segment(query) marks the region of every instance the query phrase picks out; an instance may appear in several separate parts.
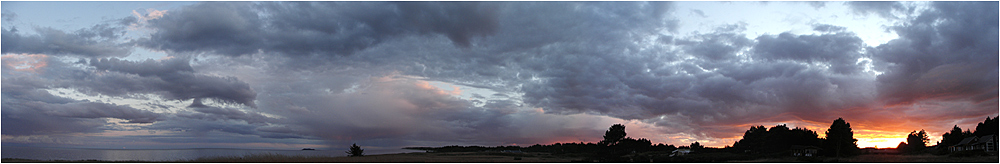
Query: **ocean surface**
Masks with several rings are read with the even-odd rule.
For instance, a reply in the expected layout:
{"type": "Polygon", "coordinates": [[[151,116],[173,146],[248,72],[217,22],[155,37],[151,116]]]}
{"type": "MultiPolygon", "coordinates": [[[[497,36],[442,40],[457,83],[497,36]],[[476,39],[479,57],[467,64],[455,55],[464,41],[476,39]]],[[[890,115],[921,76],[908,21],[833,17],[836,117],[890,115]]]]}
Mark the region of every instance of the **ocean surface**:
{"type": "MultiPolygon", "coordinates": [[[[72,148],[46,148],[34,147],[2,146],[2,158],[15,158],[45,160],[84,160],[125,161],[137,160],[144,161],[165,161],[188,160],[201,158],[242,156],[258,154],[277,154],[291,156],[330,156],[332,157],[345,156],[344,150],[279,150],[257,149],[234,149],[212,148],[186,149],[94,149],[72,148]]],[[[400,150],[380,150],[374,151],[366,150],[366,155],[414,152],[424,152],[420,151],[398,149],[400,150]]]]}

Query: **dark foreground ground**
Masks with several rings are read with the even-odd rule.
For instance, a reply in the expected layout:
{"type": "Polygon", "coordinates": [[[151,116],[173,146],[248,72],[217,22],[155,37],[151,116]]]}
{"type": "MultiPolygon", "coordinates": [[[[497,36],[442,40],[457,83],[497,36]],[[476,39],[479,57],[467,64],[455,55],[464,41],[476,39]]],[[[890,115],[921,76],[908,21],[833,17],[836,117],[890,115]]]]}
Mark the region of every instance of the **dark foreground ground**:
{"type": "MultiPolygon", "coordinates": [[[[236,162],[240,163],[261,162],[299,163],[320,162],[331,162],[364,163],[368,162],[383,163],[416,162],[437,162],[441,163],[460,162],[478,163],[485,162],[513,163],[524,162],[535,163],[560,162],[582,162],[584,158],[580,157],[566,157],[554,156],[543,153],[510,153],[488,152],[450,152],[448,153],[411,153],[376,155],[371,155],[360,157],[309,157],[274,155],[255,155],[244,157],[230,157],[208,158],[194,160],[176,161],[153,161],[157,162],[192,162],[199,163],[222,162],[236,162]]],[[[979,163],[1000,163],[1000,157],[996,156],[962,157],[954,157],[931,155],[860,155],[855,157],[845,158],[808,158],[794,157],[725,161],[724,162],[756,163],[807,162],[853,162],[870,163],[893,162],[915,163],[924,162],[964,163],[968,162],[979,163]]],[[[148,161],[103,161],[91,160],[69,161],[48,161],[17,159],[2,159],[2,162],[99,162],[150,162],[148,161]]]]}
{"type": "Polygon", "coordinates": [[[489,152],[449,152],[447,153],[404,153],[396,154],[368,155],[360,157],[308,157],[296,156],[274,155],[254,155],[242,157],[229,157],[205,158],[193,160],[175,161],[107,161],[89,160],[67,161],[49,161],[18,159],[2,159],[2,163],[13,162],[96,162],[102,163],[109,162],[186,162],[201,163],[224,162],[235,162],[240,163],[263,162],[298,163],[325,162],[365,163],[369,162],[378,163],[422,162],[438,162],[442,163],[459,162],[468,162],[472,163],[483,162],[513,163],[524,162],[534,163],[555,162],[571,162],[580,158],[571,158],[548,155],[543,153],[511,153],[489,152]]]}

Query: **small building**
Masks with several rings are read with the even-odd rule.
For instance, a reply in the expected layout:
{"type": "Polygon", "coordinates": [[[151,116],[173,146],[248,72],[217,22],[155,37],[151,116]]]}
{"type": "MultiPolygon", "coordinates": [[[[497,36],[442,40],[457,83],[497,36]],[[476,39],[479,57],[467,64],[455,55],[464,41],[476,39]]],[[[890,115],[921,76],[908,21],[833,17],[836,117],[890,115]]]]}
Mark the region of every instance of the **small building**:
{"type": "Polygon", "coordinates": [[[692,152],[691,149],[683,148],[679,149],[677,149],[673,151],[672,152],[671,157],[676,156],[681,156],[689,154],[692,152]]]}
{"type": "Polygon", "coordinates": [[[808,157],[817,156],[819,151],[821,148],[814,146],[813,146],[791,145],[790,150],[792,154],[792,156],[804,156],[808,157]]]}
{"type": "Polygon", "coordinates": [[[990,153],[997,152],[997,143],[994,135],[987,135],[980,137],[967,137],[957,144],[949,147],[951,152],[966,151],[984,151],[990,153]]]}

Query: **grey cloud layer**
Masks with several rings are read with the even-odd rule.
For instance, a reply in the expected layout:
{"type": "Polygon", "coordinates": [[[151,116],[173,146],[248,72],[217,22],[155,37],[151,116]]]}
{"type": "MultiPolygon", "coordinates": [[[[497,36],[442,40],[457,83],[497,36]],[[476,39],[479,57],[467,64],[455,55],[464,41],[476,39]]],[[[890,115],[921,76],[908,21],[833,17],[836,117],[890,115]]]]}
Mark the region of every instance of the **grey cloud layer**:
{"type": "MultiPolygon", "coordinates": [[[[599,136],[606,125],[581,120],[598,119],[597,115],[640,120],[663,128],[660,133],[722,138],[737,136],[744,127],[733,126],[763,122],[804,121],[826,122],[838,116],[869,118],[856,110],[931,101],[957,104],[968,103],[975,109],[995,108],[997,99],[997,2],[934,2],[929,10],[914,17],[899,17],[903,24],[892,28],[901,38],[879,46],[868,45],[843,26],[814,24],[815,35],[784,33],[748,38],[742,32],[748,25],[734,24],[703,33],[674,35],[679,22],[670,15],[674,12],[670,2],[410,2],[275,2],[247,3],[207,2],[172,10],[164,17],[148,21],[156,33],[137,42],[140,46],[180,54],[194,53],[209,56],[193,63],[187,56],[159,61],[91,60],[84,70],[58,71],[41,80],[53,83],[37,86],[28,78],[17,78],[4,76],[4,124],[23,124],[23,119],[75,119],[74,126],[98,127],[98,122],[86,118],[120,118],[137,122],[154,122],[150,129],[184,131],[202,134],[215,131],[267,138],[297,138],[324,139],[337,146],[353,140],[392,141],[381,146],[451,144],[546,143],[579,136],[599,136]],[[195,100],[186,110],[166,117],[113,105],[103,106],[118,109],[103,113],[83,108],[51,113],[7,109],[30,104],[19,101],[30,99],[47,104],[85,103],[41,93],[48,85],[72,87],[87,93],[125,97],[138,93],[155,94],[167,100],[195,100]],[[467,101],[422,82],[426,80],[448,82],[497,92],[491,101],[482,95],[467,101]],[[244,105],[239,107],[221,107],[202,104],[203,100],[244,105]],[[533,112],[540,107],[545,113],[533,112]]],[[[908,6],[891,3],[851,3],[858,14],[873,13],[888,17],[908,6]]],[[[976,110],[937,113],[966,116],[984,113],[976,110]]],[[[5,127],[4,134],[31,133],[5,127]]],[[[5,54],[9,34],[14,31],[4,30],[5,54]]],[[[890,111],[908,110],[897,106],[890,111]]]]}
{"type": "MultiPolygon", "coordinates": [[[[43,89],[51,89],[57,83],[45,77],[33,76],[15,73],[13,68],[5,66],[3,73],[3,107],[3,123],[10,126],[5,127],[2,133],[8,135],[61,134],[79,132],[97,132],[106,128],[104,118],[115,118],[127,120],[131,123],[151,123],[163,119],[163,115],[126,106],[96,102],[82,101],[53,95],[43,89]]],[[[67,70],[68,66],[56,60],[47,58],[48,65],[44,72],[72,72],[67,70]]]]}
{"type": "Polygon", "coordinates": [[[459,46],[468,47],[472,38],[478,36],[487,36],[495,31],[497,23],[495,13],[498,4],[486,2],[465,2],[449,3],[427,2],[400,2],[396,3],[374,2],[274,2],[272,3],[202,3],[169,13],[165,17],[150,21],[151,27],[159,30],[148,39],[139,42],[144,46],[176,52],[195,52],[202,51],[234,56],[252,54],[259,51],[280,53],[290,55],[344,55],[376,45],[386,40],[409,34],[443,34],[459,46]]]}
{"type": "Polygon", "coordinates": [[[232,103],[253,106],[256,94],[247,83],[232,77],[224,77],[196,74],[189,64],[189,59],[179,58],[162,61],[147,60],[142,62],[136,62],[112,58],[110,59],[91,60],[90,65],[95,67],[99,71],[109,71],[102,75],[82,77],[88,81],[79,85],[93,92],[109,95],[121,96],[136,93],[150,93],[157,94],[168,100],[183,100],[207,98],[226,103],[232,103]]]}
{"type": "MultiPolygon", "coordinates": [[[[94,59],[89,64],[84,60],[74,63],[66,63],[52,56],[32,59],[46,64],[34,72],[24,72],[14,68],[5,60],[3,74],[3,112],[4,122],[18,127],[5,128],[3,134],[11,135],[60,134],[75,132],[98,132],[112,128],[106,121],[106,117],[128,120],[124,123],[160,123],[174,120],[173,116],[135,108],[130,106],[112,104],[95,100],[77,100],[73,98],[53,95],[49,90],[62,88],[80,91],[86,94],[124,98],[143,98],[142,94],[158,95],[165,100],[211,99],[219,102],[237,104],[253,107],[256,94],[246,83],[232,77],[221,77],[199,74],[193,71],[187,59],[175,59],[160,61],[149,60],[142,62],[135,62],[116,59],[94,59]]],[[[239,117],[234,111],[207,107],[195,109],[214,117],[221,115],[228,119],[245,119],[249,123],[257,123],[261,116],[249,114],[239,117]]]]}
{"type": "Polygon", "coordinates": [[[124,27],[136,21],[133,17],[130,17],[95,25],[89,28],[79,30],[72,32],[66,32],[50,28],[35,28],[36,34],[32,35],[28,34],[23,34],[15,27],[2,30],[3,48],[1,52],[5,54],[10,53],[24,53],[37,54],[60,55],[71,55],[83,57],[123,57],[130,54],[132,48],[127,48],[128,43],[119,43],[115,41],[124,34],[124,27]]]}
{"type": "Polygon", "coordinates": [[[997,9],[988,5],[995,5],[995,2],[976,2],[962,3],[936,2],[932,4],[933,10],[921,14],[903,25],[891,28],[900,34],[900,38],[876,47],[872,56],[876,59],[876,66],[886,73],[878,77],[880,98],[890,103],[910,103],[923,99],[955,98],[960,99],[970,98],[974,101],[996,100],[998,84],[998,63],[998,34],[997,9]]]}

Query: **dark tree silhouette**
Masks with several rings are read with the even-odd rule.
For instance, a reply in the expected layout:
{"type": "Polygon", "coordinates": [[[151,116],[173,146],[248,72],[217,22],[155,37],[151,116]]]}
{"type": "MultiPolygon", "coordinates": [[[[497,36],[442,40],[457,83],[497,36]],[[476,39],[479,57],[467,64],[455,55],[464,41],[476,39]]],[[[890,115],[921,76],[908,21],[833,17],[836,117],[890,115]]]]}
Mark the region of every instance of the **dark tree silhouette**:
{"type": "Polygon", "coordinates": [[[615,124],[610,127],[608,131],[607,130],[604,136],[602,137],[605,139],[599,142],[600,145],[609,146],[618,144],[620,141],[624,139],[627,133],[625,131],[625,126],[621,124],[615,124]]]}
{"type": "Polygon", "coordinates": [[[357,157],[362,156],[364,155],[363,151],[365,150],[361,148],[361,147],[355,144],[352,144],[352,145],[349,150],[350,151],[346,151],[347,154],[352,157],[357,157]]]}
{"type": "Polygon", "coordinates": [[[652,144],[650,140],[644,138],[634,139],[630,137],[626,137],[625,139],[620,140],[618,144],[614,146],[623,152],[627,152],[626,153],[635,151],[636,152],[642,152],[650,150],[652,146],[652,144]]]}
{"type": "Polygon", "coordinates": [[[830,127],[826,132],[826,138],[824,142],[822,147],[826,155],[838,157],[855,155],[859,150],[856,144],[857,139],[853,138],[853,132],[849,124],[843,118],[839,118],[834,121],[830,127]]]}
{"type": "Polygon", "coordinates": [[[898,151],[901,151],[906,150],[908,145],[904,142],[900,142],[897,146],[898,147],[896,147],[898,151]]]}
{"type": "Polygon", "coordinates": [[[947,153],[947,146],[951,146],[955,145],[959,143],[966,138],[971,137],[981,137],[989,135],[993,135],[995,141],[999,135],[998,134],[1000,123],[998,120],[999,117],[988,117],[982,122],[978,123],[976,127],[974,132],[968,129],[964,131],[956,125],[955,125],[951,131],[942,135],[942,140],[938,147],[938,151],[943,153],[941,154],[947,153]]]}
{"type": "Polygon", "coordinates": [[[998,122],[998,118],[1000,118],[1000,117],[996,117],[992,118],[988,117],[985,121],[978,124],[975,130],[974,135],[980,137],[988,135],[996,135],[1000,129],[998,129],[998,125],[1000,125],[1000,122],[998,122]]]}
{"type": "Polygon", "coordinates": [[[700,143],[696,141],[697,142],[695,142],[691,144],[690,143],[690,148],[693,150],[698,150],[704,148],[700,143]]]}
{"type": "Polygon", "coordinates": [[[635,139],[630,137],[626,137],[627,134],[625,130],[625,126],[621,124],[613,124],[603,137],[604,139],[597,144],[601,146],[597,153],[593,156],[599,159],[597,161],[608,162],[623,162],[630,161],[623,156],[632,153],[639,153],[648,151],[653,149],[652,143],[648,140],[643,138],[635,139]]]}
{"type": "Polygon", "coordinates": [[[961,128],[956,125],[955,125],[951,131],[947,133],[945,133],[942,137],[941,145],[948,146],[952,146],[957,144],[963,140],[963,139],[972,135],[967,132],[962,133],[964,132],[961,128]]]}
{"type": "Polygon", "coordinates": [[[901,150],[907,153],[918,153],[923,150],[926,146],[927,141],[929,140],[927,135],[925,131],[923,130],[922,130],[918,132],[914,131],[909,134],[907,138],[907,143],[906,147],[901,150]]]}
{"type": "Polygon", "coordinates": [[[800,128],[790,129],[785,125],[778,125],[768,129],[763,126],[753,126],[748,130],[745,133],[742,139],[734,143],[732,149],[735,151],[733,152],[774,156],[775,155],[784,155],[788,153],[782,152],[789,150],[793,145],[808,146],[820,146],[821,141],[818,137],[817,133],[811,130],[800,128]]]}
{"type": "Polygon", "coordinates": [[[768,133],[767,129],[763,126],[753,126],[745,132],[743,138],[735,143],[733,147],[744,151],[745,152],[756,153],[760,153],[764,152],[764,148],[768,137],[768,133]]]}

